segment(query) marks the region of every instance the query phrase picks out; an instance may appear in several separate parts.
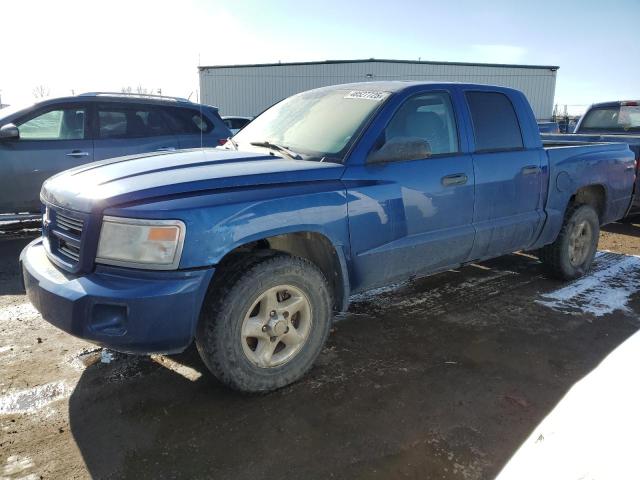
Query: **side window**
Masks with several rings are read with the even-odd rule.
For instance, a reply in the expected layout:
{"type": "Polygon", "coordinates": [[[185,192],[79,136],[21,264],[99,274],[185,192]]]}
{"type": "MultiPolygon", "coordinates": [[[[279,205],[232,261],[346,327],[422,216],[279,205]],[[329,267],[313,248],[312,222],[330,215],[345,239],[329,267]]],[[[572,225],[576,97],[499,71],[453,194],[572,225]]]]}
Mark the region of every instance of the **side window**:
{"type": "Polygon", "coordinates": [[[173,107],[164,109],[163,110],[166,115],[172,131],[176,134],[206,134],[211,132],[214,128],[210,120],[205,116],[200,114],[200,113],[197,109],[173,107]]]}
{"type": "Polygon", "coordinates": [[[385,130],[385,141],[398,137],[416,137],[426,140],[429,144],[433,155],[442,154],[449,154],[458,152],[458,138],[455,120],[449,94],[440,92],[421,94],[407,100],[394,115],[385,130]]]}
{"type": "Polygon", "coordinates": [[[101,105],[98,109],[98,138],[105,139],[150,137],[170,134],[169,130],[163,117],[159,112],[153,108],[143,107],[132,107],[101,105]]]}
{"type": "Polygon", "coordinates": [[[249,123],[249,120],[245,119],[237,118],[239,119],[234,119],[233,124],[233,128],[237,129],[241,129],[249,123]]]}
{"type": "Polygon", "coordinates": [[[76,140],[85,138],[85,108],[70,108],[72,107],[50,110],[21,123],[17,122],[22,140],[76,140]]]}
{"type": "Polygon", "coordinates": [[[494,151],[522,149],[523,145],[521,131],[515,111],[511,102],[507,96],[501,93],[493,92],[467,92],[466,96],[472,118],[476,147],[476,151],[494,151]]]}

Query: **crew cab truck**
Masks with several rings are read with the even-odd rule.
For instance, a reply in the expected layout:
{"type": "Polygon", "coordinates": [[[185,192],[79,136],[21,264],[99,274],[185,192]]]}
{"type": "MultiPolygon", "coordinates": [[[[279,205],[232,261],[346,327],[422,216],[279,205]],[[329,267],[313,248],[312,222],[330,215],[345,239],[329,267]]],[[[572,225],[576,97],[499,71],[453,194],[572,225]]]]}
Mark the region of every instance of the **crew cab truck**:
{"type": "Polygon", "coordinates": [[[637,218],[640,213],[640,100],[617,101],[592,104],[580,119],[573,134],[546,134],[542,135],[544,145],[551,146],[591,143],[595,142],[606,143],[626,143],[636,156],[636,185],[634,191],[634,201],[630,206],[625,219],[637,218]]]}
{"type": "Polygon", "coordinates": [[[205,364],[226,385],[247,392],[270,391],[296,381],[310,369],[327,338],[333,313],[347,309],[350,294],[416,276],[429,274],[520,250],[538,251],[549,273],[564,280],[579,277],[589,269],[596,250],[600,226],[623,216],[630,204],[634,179],[634,157],[626,144],[593,144],[543,148],[536,121],[524,95],[513,89],[473,84],[389,82],[372,82],[327,87],[297,94],[268,109],[220,148],[140,155],[101,161],[66,171],[47,180],[42,187],[43,235],[26,247],[20,256],[28,298],[47,321],[74,335],[115,350],[140,354],[181,352],[194,340],[205,364]]]}

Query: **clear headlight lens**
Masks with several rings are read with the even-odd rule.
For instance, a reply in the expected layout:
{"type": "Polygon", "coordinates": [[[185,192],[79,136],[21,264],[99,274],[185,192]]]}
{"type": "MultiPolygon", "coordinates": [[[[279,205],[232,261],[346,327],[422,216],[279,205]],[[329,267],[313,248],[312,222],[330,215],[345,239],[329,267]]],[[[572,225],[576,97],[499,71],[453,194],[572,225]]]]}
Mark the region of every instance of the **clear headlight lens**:
{"type": "Polygon", "coordinates": [[[178,269],[186,229],[183,222],[176,220],[145,220],[105,216],[103,221],[96,258],[97,263],[137,268],[163,270],[178,269]]]}

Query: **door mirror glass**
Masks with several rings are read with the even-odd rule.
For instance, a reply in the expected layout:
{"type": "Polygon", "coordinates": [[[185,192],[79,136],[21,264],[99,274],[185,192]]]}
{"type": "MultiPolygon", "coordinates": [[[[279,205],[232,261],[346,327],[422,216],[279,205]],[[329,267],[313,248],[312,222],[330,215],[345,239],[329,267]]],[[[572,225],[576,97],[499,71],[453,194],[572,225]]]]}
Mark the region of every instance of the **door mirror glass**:
{"type": "Polygon", "coordinates": [[[427,158],[431,156],[431,148],[429,142],[421,138],[415,137],[394,137],[386,142],[381,148],[370,155],[367,163],[371,164],[404,161],[418,160],[427,158]]]}
{"type": "Polygon", "coordinates": [[[16,140],[19,139],[20,135],[18,128],[14,124],[10,123],[0,127],[0,140],[7,140],[12,139],[16,140]]]}

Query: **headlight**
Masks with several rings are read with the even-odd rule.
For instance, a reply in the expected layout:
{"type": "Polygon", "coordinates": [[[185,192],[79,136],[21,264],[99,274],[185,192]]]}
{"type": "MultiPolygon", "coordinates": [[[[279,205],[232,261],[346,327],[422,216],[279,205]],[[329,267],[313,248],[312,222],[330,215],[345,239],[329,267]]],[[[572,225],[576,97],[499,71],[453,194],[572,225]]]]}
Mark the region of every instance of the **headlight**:
{"type": "Polygon", "coordinates": [[[183,222],[176,220],[146,220],[104,216],[96,258],[97,263],[145,269],[166,270],[177,269],[180,260],[186,228],[183,222]]]}

